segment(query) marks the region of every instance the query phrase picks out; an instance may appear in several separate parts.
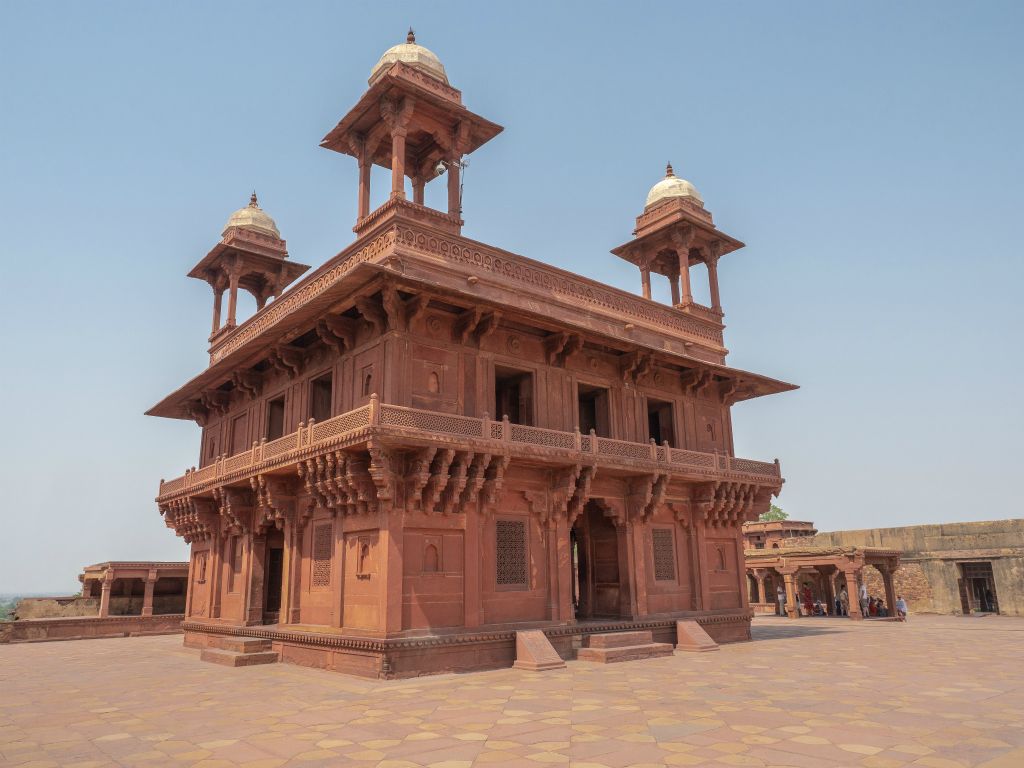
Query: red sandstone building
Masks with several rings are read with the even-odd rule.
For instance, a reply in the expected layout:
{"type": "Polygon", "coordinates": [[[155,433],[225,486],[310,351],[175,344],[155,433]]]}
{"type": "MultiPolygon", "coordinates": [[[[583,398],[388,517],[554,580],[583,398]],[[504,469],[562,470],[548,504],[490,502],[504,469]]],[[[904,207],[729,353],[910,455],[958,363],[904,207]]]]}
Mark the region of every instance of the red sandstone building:
{"type": "Polygon", "coordinates": [[[741,524],[766,510],[783,483],[778,464],[734,457],[730,408],[737,401],[793,389],[792,385],[727,366],[716,264],[743,244],[717,229],[694,186],[671,171],[651,189],[631,240],[612,252],[640,267],[643,297],[465,238],[462,232],[460,175],[463,159],[503,129],[466,108],[438,58],[412,39],[387,51],[372,72],[368,90],[323,140],[322,147],[355,158],[359,171],[359,205],[353,244],[295,283],[309,268],[291,261],[274,221],[253,202],[231,217],[221,239],[188,275],[209,282],[215,297],[209,367],[149,411],[151,415],[194,420],[203,428],[199,466],[160,485],[158,503],[167,525],[192,544],[185,631],[187,644],[207,648],[227,636],[257,638],[288,661],[375,676],[400,676],[512,664],[516,629],[542,629],[559,653],[569,658],[591,633],[644,628],[672,642],[677,618],[694,618],[719,642],[750,638],[741,524]],[[391,193],[380,207],[370,210],[370,167],[391,169],[391,193]],[[424,185],[447,181],[447,211],[424,206],[424,185]],[[650,299],[651,273],[668,278],[674,300],[670,307],[650,299]],[[235,315],[239,287],[255,295],[260,309],[243,323],[235,315]],[[690,280],[709,279],[712,307],[694,303],[690,280]],[[222,324],[222,295],[228,292],[228,310],[222,324]]]}

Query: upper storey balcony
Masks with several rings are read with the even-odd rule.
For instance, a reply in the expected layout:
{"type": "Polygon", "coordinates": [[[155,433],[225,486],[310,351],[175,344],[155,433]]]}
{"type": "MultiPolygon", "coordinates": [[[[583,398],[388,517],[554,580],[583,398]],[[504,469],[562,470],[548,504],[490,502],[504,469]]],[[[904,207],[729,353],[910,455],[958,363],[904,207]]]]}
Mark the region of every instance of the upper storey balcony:
{"type": "Polygon", "coordinates": [[[336,451],[357,451],[373,440],[389,447],[413,449],[434,447],[494,457],[503,456],[551,466],[586,465],[617,474],[650,474],[694,481],[726,481],[780,489],[783,482],[778,461],[770,463],[732,457],[724,454],[678,449],[663,445],[625,441],[576,432],[546,429],[494,420],[384,404],[374,394],[369,404],[322,422],[303,424],[295,431],[271,442],[264,440],[233,456],[222,456],[209,465],[168,481],[161,481],[157,500],[160,505],[233,483],[244,482],[259,475],[293,471],[328,457],[333,464],[336,451]]]}

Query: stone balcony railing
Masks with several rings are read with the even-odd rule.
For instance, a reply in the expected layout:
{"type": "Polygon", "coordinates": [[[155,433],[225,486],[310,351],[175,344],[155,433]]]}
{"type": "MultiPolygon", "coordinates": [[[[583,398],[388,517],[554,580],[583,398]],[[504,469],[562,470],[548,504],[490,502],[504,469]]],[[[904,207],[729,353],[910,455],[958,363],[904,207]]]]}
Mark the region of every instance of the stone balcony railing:
{"type": "Polygon", "coordinates": [[[554,430],[500,421],[383,404],[374,395],[369,404],[324,421],[301,424],[296,431],[274,440],[254,443],[252,448],[232,456],[222,456],[202,468],[189,470],[181,477],[161,482],[157,501],[162,502],[175,497],[192,494],[290,464],[326,450],[364,442],[370,435],[437,442],[470,440],[497,453],[526,454],[533,450],[554,451],[554,460],[587,464],[630,464],[641,470],[715,477],[725,476],[757,483],[782,482],[779,461],[770,463],[732,457],[721,453],[711,453],[680,449],[653,443],[638,443],[571,431],[554,430]]]}

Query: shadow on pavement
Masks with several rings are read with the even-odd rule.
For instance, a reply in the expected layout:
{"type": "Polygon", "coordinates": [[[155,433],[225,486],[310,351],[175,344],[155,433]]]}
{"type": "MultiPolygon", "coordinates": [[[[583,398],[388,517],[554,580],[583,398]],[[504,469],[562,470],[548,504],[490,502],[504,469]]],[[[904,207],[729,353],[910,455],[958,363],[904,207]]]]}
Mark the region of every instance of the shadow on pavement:
{"type": "Polygon", "coordinates": [[[843,631],[839,627],[831,628],[825,624],[814,624],[809,621],[794,620],[786,624],[759,625],[755,623],[751,628],[752,640],[756,641],[763,640],[786,639],[797,637],[816,636],[837,633],[843,631]]]}

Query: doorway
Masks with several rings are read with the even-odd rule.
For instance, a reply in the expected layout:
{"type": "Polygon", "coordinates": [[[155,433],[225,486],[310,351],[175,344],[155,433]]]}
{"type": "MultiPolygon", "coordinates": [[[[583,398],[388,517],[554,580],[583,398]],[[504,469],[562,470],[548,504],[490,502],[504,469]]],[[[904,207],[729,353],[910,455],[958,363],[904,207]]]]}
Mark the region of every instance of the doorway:
{"type": "Polygon", "coordinates": [[[263,620],[263,624],[276,624],[280,622],[280,614],[282,594],[284,541],[283,531],[273,530],[266,535],[266,563],[265,594],[263,620]]]}
{"type": "Polygon", "coordinates": [[[622,614],[622,603],[623,589],[621,580],[619,531],[598,502],[590,501],[569,533],[573,560],[573,576],[575,615],[577,619],[606,618],[619,618],[622,614]]]}
{"type": "Polygon", "coordinates": [[[998,613],[998,602],[991,562],[959,563],[962,575],[961,599],[966,612],[975,613],[998,613]]]}

